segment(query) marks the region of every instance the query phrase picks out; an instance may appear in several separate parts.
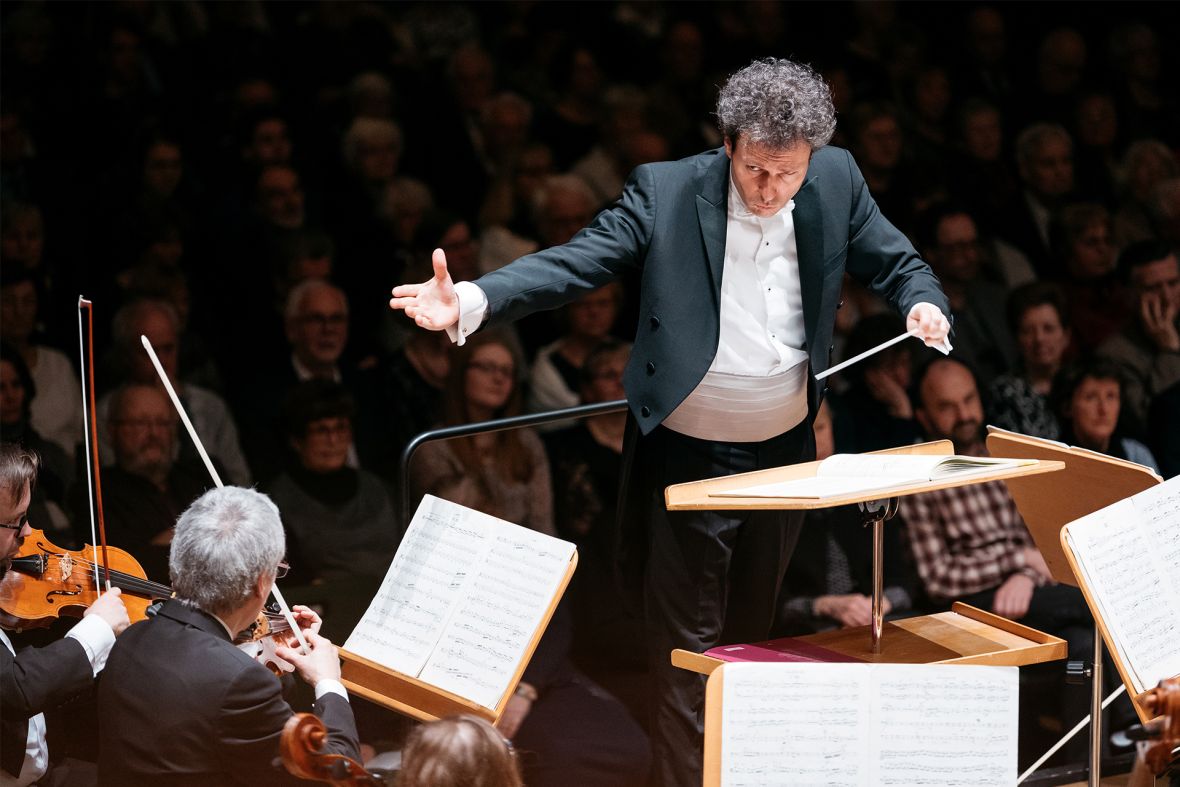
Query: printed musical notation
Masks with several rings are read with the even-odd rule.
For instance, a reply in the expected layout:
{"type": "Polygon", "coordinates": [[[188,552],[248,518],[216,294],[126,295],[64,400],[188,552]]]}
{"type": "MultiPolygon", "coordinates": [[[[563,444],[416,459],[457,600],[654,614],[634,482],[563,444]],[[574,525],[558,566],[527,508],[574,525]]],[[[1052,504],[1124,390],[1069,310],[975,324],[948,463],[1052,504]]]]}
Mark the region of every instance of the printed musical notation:
{"type": "Polygon", "coordinates": [[[1014,784],[1016,776],[1017,706],[1017,669],[952,665],[737,663],[724,666],[721,783],[727,787],[750,787],[768,785],[942,785],[973,786],[1014,784]]]}
{"type": "Polygon", "coordinates": [[[343,648],[348,651],[494,709],[509,685],[568,568],[574,545],[429,495],[424,498],[376,596],[343,648]]]}
{"type": "Polygon", "coordinates": [[[1180,478],[1175,478],[1068,524],[1067,537],[1082,576],[1098,609],[1137,694],[1162,680],[1180,674],[1180,578],[1176,569],[1180,562],[1180,478]]]}

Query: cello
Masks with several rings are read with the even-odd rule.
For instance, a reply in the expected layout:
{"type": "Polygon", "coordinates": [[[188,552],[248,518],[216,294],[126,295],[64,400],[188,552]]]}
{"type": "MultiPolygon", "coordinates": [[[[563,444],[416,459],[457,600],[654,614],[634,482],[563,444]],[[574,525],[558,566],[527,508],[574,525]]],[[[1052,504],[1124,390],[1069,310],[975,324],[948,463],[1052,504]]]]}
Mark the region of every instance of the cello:
{"type": "Polygon", "coordinates": [[[323,752],[322,747],[327,735],[326,727],[318,717],[310,713],[296,713],[286,723],[280,737],[280,754],[284,766],[291,774],[300,778],[330,783],[334,787],[384,787],[385,783],[382,779],[366,770],[363,765],[344,755],[323,752]]]}

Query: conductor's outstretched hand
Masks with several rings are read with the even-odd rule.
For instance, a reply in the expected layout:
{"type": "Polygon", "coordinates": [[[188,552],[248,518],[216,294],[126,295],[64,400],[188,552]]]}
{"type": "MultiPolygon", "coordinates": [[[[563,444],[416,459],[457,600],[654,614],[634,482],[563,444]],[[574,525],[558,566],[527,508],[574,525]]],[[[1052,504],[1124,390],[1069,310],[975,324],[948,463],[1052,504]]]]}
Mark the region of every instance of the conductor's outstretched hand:
{"type": "Polygon", "coordinates": [[[459,304],[452,279],[448,271],[445,255],[442,249],[436,249],[432,256],[434,275],[430,280],[420,284],[408,284],[395,287],[392,291],[393,296],[389,302],[392,309],[400,309],[419,326],[431,330],[443,330],[457,324],[459,317],[459,304]]]}

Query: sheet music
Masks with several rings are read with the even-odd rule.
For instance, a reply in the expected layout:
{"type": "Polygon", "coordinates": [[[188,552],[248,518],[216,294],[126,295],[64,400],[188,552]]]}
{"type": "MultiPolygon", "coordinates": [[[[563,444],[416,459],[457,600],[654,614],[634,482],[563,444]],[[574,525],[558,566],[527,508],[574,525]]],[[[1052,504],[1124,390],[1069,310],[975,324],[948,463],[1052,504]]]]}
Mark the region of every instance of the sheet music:
{"type": "Polygon", "coordinates": [[[870,675],[864,665],[735,663],[724,666],[721,784],[725,787],[786,787],[814,785],[857,786],[869,784],[866,754],[869,738],[868,700],[870,675]]]}
{"type": "Polygon", "coordinates": [[[1134,496],[1133,500],[1138,516],[1138,520],[1153,546],[1152,552],[1167,579],[1171,580],[1174,593],[1180,597],[1180,548],[1180,475],[1168,481],[1157,485],[1134,496]]]}
{"type": "Polygon", "coordinates": [[[1016,784],[1017,771],[1018,697],[1018,672],[1015,668],[960,665],[936,665],[882,664],[873,666],[875,689],[872,698],[871,754],[875,773],[874,785],[966,787],[994,787],[1016,784]]]}
{"type": "Polygon", "coordinates": [[[380,588],[363,617],[345,643],[347,651],[494,709],[505,691],[564,576],[574,552],[574,545],[427,494],[419,507],[380,588]]]}
{"type": "Polygon", "coordinates": [[[423,668],[461,597],[464,581],[482,559],[489,533],[471,522],[467,509],[428,495],[418,509],[377,594],[344,645],[344,649],[407,675],[417,676],[423,668]]]}
{"type": "Polygon", "coordinates": [[[791,785],[888,785],[964,787],[1014,785],[1017,777],[1018,672],[1016,668],[936,665],[733,663],[724,666],[721,766],[722,787],[772,787],[791,785]]]}
{"type": "Polygon", "coordinates": [[[423,680],[494,709],[507,687],[566,570],[574,550],[573,544],[521,527],[512,526],[471,511],[496,525],[488,542],[486,558],[474,573],[461,601],[421,674],[423,680]]]}
{"type": "MultiPolygon", "coordinates": [[[[1180,597],[1175,590],[1174,563],[1170,571],[1161,569],[1155,541],[1142,528],[1137,495],[1099,510],[1068,525],[1068,538],[1077,561],[1132,679],[1136,693],[1155,685],[1162,679],[1180,673],[1180,597]]],[[[1171,519],[1180,518],[1180,512],[1173,509],[1171,519]]],[[[1152,504],[1146,508],[1161,514],[1152,504]]]]}

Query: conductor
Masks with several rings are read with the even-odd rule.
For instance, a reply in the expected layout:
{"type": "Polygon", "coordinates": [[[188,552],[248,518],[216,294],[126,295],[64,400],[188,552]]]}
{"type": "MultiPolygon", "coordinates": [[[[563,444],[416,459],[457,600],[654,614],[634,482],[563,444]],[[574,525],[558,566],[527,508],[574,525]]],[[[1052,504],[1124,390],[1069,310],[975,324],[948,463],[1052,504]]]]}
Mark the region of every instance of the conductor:
{"type": "Polygon", "coordinates": [[[808,66],[783,59],[754,61],[731,76],[721,90],[716,111],[725,146],[681,160],[642,165],[631,174],[618,201],[565,244],[531,254],[472,282],[452,283],[442,250],[433,254],[434,277],[426,283],[398,286],[390,302],[425,329],[447,330],[458,343],[477,328],[559,306],[630,271],[641,276],[640,319],[624,382],[629,407],[619,518],[622,537],[646,553],[642,574],[655,697],[653,727],[655,781],[663,785],[700,784],[705,678],[670,666],[669,652],[676,647],[701,652],[724,641],[755,641],[767,638],[779,587],[802,517],[788,512],[667,512],[662,491],[667,485],[811,460],[815,456],[811,424],[825,388],[814,376],[828,367],[843,276],[846,272],[906,315],[908,328],[932,346],[946,339],[948,306],[937,279],[904,236],[880,213],[852,157],[843,149],[827,146],[836,124],[830,89],[808,66]]]}

